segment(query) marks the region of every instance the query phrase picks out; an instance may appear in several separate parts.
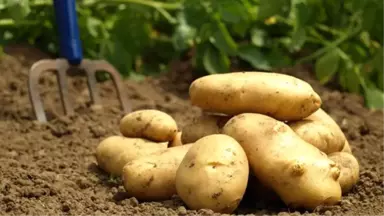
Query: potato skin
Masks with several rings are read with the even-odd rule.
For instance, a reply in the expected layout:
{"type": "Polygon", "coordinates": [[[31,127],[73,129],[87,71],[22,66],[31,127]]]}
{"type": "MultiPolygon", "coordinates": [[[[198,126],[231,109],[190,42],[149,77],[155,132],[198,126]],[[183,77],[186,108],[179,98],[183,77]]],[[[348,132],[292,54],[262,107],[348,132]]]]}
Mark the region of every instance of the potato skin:
{"type": "Polygon", "coordinates": [[[345,152],[351,154],[353,154],[351,148],[350,149],[350,145],[348,141],[349,140],[345,140],[345,143],[343,149],[342,148],[341,152],[345,152]]]}
{"type": "Polygon", "coordinates": [[[235,72],[231,73],[207,75],[192,82],[189,89],[189,93],[192,104],[201,108],[206,111],[215,112],[231,115],[235,115],[243,113],[258,113],[267,115],[279,120],[289,121],[302,119],[308,116],[320,108],[322,101],[320,97],[312,88],[308,83],[295,77],[283,74],[266,72],[235,72]]]}
{"type": "Polygon", "coordinates": [[[327,155],[312,145],[303,140],[286,124],[282,122],[265,115],[252,113],[245,113],[232,117],[223,128],[223,134],[227,134],[235,139],[241,144],[247,155],[252,172],[264,185],[273,189],[287,206],[295,208],[300,208],[313,209],[320,205],[331,205],[335,204],[341,200],[341,190],[338,180],[340,174],[340,170],[332,160],[328,159],[327,155]]]}
{"type": "Polygon", "coordinates": [[[131,160],[146,155],[166,149],[167,149],[168,142],[159,143],[153,142],[145,139],[139,138],[130,138],[119,136],[110,136],[101,141],[96,148],[95,156],[99,167],[105,171],[113,176],[120,176],[124,165],[131,160]]]}
{"type": "Polygon", "coordinates": [[[227,116],[215,115],[213,115],[204,113],[204,114],[194,118],[192,122],[184,127],[183,129],[183,133],[181,137],[181,141],[184,143],[193,143],[197,141],[199,139],[206,136],[214,134],[220,134],[221,132],[221,128],[224,126],[225,122],[231,118],[227,116]]]}
{"type": "Polygon", "coordinates": [[[176,122],[171,116],[164,112],[158,110],[150,109],[145,109],[132,112],[124,116],[120,121],[120,131],[123,136],[137,138],[145,138],[153,141],[160,142],[171,141],[174,137],[178,131],[178,127],[176,122]]]}
{"type": "Polygon", "coordinates": [[[169,142],[169,147],[174,147],[183,145],[183,142],[181,141],[182,131],[179,131],[175,136],[172,141],[169,142]]]}
{"type": "Polygon", "coordinates": [[[340,127],[338,125],[324,110],[320,108],[314,113],[306,118],[305,119],[289,123],[288,124],[293,130],[298,135],[307,142],[313,145],[325,153],[328,154],[335,152],[338,152],[342,150],[346,141],[346,138],[340,127]]]}
{"type": "Polygon", "coordinates": [[[176,172],[184,156],[193,144],[187,144],[180,146],[172,147],[159,152],[130,161],[123,167],[122,176],[124,188],[129,196],[133,196],[140,200],[146,201],[163,200],[170,199],[172,195],[176,194],[175,181],[176,172]]]}
{"type": "Polygon", "coordinates": [[[339,180],[343,195],[350,191],[357,182],[358,182],[359,178],[359,164],[357,160],[352,154],[345,152],[336,152],[329,155],[328,156],[329,158],[341,167],[341,172],[339,180]]]}
{"type": "Polygon", "coordinates": [[[244,151],[236,140],[226,135],[220,134],[212,134],[204,137],[196,141],[185,156],[178,169],[176,175],[176,185],[177,193],[190,209],[210,209],[216,212],[225,213],[231,213],[237,208],[245,193],[247,185],[249,170],[248,160],[244,151]]]}

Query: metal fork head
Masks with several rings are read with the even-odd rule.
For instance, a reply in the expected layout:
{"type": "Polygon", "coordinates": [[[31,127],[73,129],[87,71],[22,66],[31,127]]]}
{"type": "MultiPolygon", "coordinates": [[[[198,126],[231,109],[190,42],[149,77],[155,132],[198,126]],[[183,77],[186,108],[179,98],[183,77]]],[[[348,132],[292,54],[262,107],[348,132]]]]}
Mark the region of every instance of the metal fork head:
{"type": "Polygon", "coordinates": [[[96,106],[100,107],[102,106],[98,88],[96,86],[96,72],[100,71],[104,71],[110,74],[113,82],[116,89],[119,101],[122,108],[125,113],[131,112],[131,107],[126,96],[124,91],[121,77],[117,70],[109,63],[104,60],[93,60],[85,59],[77,66],[70,65],[66,59],[54,59],[52,60],[49,59],[45,60],[41,60],[33,64],[29,71],[28,80],[29,97],[36,117],[39,122],[47,122],[47,120],[38,88],[38,82],[41,74],[46,71],[56,71],[57,81],[59,85],[60,98],[63,106],[65,115],[72,115],[74,112],[68,97],[68,88],[66,80],[67,71],[72,68],[75,67],[84,71],[87,77],[88,88],[90,93],[91,101],[96,106]]]}

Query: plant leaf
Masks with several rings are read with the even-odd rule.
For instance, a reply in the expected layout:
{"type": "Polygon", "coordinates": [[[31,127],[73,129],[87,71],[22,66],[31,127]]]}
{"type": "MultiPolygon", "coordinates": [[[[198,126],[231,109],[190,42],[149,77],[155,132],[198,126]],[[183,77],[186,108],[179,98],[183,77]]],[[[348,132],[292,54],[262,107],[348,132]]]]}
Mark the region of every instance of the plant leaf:
{"type": "Polygon", "coordinates": [[[291,58],[287,55],[286,54],[279,46],[275,45],[275,46],[271,48],[272,49],[265,53],[266,57],[270,63],[273,69],[274,68],[291,67],[293,62],[291,58]]]}
{"type": "Polygon", "coordinates": [[[230,61],[227,55],[222,52],[214,47],[212,46],[208,46],[204,52],[203,60],[203,64],[206,71],[210,74],[221,73],[225,73],[229,71],[230,61]]]}
{"type": "MultiPolygon", "coordinates": [[[[306,26],[316,24],[314,23],[324,22],[326,19],[326,13],[324,5],[324,0],[306,0],[306,7],[307,13],[309,16],[310,17],[306,19],[306,23],[305,21],[306,26]]],[[[334,19],[334,17],[331,17],[331,19],[334,19]]]]}
{"type": "Polygon", "coordinates": [[[364,88],[364,92],[366,105],[369,109],[383,109],[384,107],[384,93],[376,87],[375,87],[373,83],[368,80],[366,80],[366,84],[364,88]]]}
{"type": "Polygon", "coordinates": [[[234,36],[238,36],[242,38],[243,39],[245,38],[247,33],[249,32],[249,27],[250,29],[251,24],[250,20],[246,20],[234,25],[231,25],[230,32],[232,32],[234,36]]]}
{"type": "Polygon", "coordinates": [[[253,45],[243,45],[239,47],[238,52],[238,56],[245,61],[246,61],[252,65],[255,69],[268,70],[266,71],[271,70],[272,66],[271,68],[270,62],[269,62],[266,57],[260,49],[260,48],[257,47],[253,45]]]}
{"type": "Polygon", "coordinates": [[[291,10],[294,10],[295,18],[295,23],[296,27],[303,27],[307,25],[309,21],[310,15],[310,13],[309,6],[305,4],[306,3],[300,0],[293,6],[295,7],[291,10]]]}
{"type": "Polygon", "coordinates": [[[177,51],[182,51],[188,49],[193,43],[193,38],[194,40],[196,34],[196,30],[187,24],[183,17],[183,15],[180,15],[179,22],[179,26],[178,24],[172,36],[172,43],[174,47],[177,51]]]}
{"type": "Polygon", "coordinates": [[[120,12],[119,18],[114,25],[113,29],[111,34],[119,41],[121,46],[128,52],[133,56],[135,56],[144,51],[149,45],[151,41],[152,25],[148,19],[146,13],[147,8],[143,8],[142,6],[135,5],[133,6],[127,7],[124,11],[120,12]]]}
{"type": "Polygon", "coordinates": [[[127,51],[121,43],[121,42],[116,39],[114,39],[112,43],[112,41],[106,41],[105,44],[106,47],[105,52],[105,56],[108,61],[113,65],[116,67],[120,74],[125,77],[129,76],[133,71],[133,57],[130,52],[127,51]]]}
{"type": "Polygon", "coordinates": [[[368,31],[370,31],[373,26],[377,24],[374,23],[375,19],[375,18],[377,7],[374,2],[367,1],[366,6],[363,11],[363,28],[368,31]]]}
{"type": "Polygon", "coordinates": [[[297,27],[293,33],[292,36],[291,45],[290,47],[291,51],[296,51],[300,50],[305,43],[307,38],[306,32],[304,28],[298,27],[297,27]]]}
{"type": "Polygon", "coordinates": [[[356,71],[355,70],[359,68],[354,67],[352,62],[346,61],[341,61],[340,64],[339,79],[339,83],[342,87],[344,89],[350,92],[355,93],[360,93],[360,79],[356,71]]]}
{"type": "Polygon", "coordinates": [[[25,0],[21,1],[11,0],[7,0],[5,4],[5,6],[12,19],[17,20],[21,20],[25,18],[31,11],[29,3],[29,1],[25,0]]]}
{"type": "Polygon", "coordinates": [[[248,13],[247,9],[243,3],[242,3],[238,0],[222,0],[218,1],[214,1],[218,8],[218,11],[222,20],[229,23],[236,24],[242,21],[243,20],[247,20],[248,18],[248,13]]]}
{"type": "Polygon", "coordinates": [[[218,22],[217,25],[217,29],[213,32],[213,36],[211,37],[210,38],[211,43],[215,45],[220,51],[228,55],[232,55],[232,56],[236,55],[237,49],[237,45],[236,43],[228,31],[226,27],[222,22],[218,22]]]}
{"type": "Polygon", "coordinates": [[[273,16],[278,15],[285,17],[287,13],[288,11],[289,13],[290,1],[284,0],[259,0],[259,5],[257,17],[258,20],[264,20],[268,18],[273,16]]]}
{"type": "Polygon", "coordinates": [[[199,39],[199,43],[201,43],[209,40],[213,33],[213,29],[212,25],[214,25],[211,23],[204,23],[206,24],[202,24],[198,29],[198,33],[197,38],[199,39]]]}
{"type": "Polygon", "coordinates": [[[337,49],[333,49],[318,59],[315,64],[315,72],[316,76],[320,83],[324,84],[331,80],[331,79],[337,71],[339,66],[340,58],[339,53],[338,55],[337,49]]]}
{"type": "Polygon", "coordinates": [[[267,32],[264,30],[260,28],[254,27],[256,28],[252,28],[250,34],[251,32],[251,38],[252,44],[259,47],[263,47],[264,46],[266,42],[267,32]]]}
{"type": "Polygon", "coordinates": [[[379,89],[383,91],[384,89],[384,79],[383,75],[384,73],[379,71],[376,73],[378,73],[377,76],[378,74],[377,78],[378,76],[377,81],[377,85],[379,89]]]}
{"type": "Polygon", "coordinates": [[[373,63],[376,69],[378,69],[380,73],[383,73],[384,72],[383,69],[383,49],[382,47],[376,51],[376,55],[374,56],[373,63]]]}
{"type": "Polygon", "coordinates": [[[98,29],[101,24],[102,26],[102,22],[98,19],[94,17],[87,17],[86,22],[87,22],[86,25],[87,29],[90,34],[91,35],[96,38],[100,35],[99,34],[98,29]]]}
{"type": "Polygon", "coordinates": [[[377,82],[376,82],[379,89],[383,90],[384,89],[383,84],[384,86],[383,73],[384,75],[383,64],[383,48],[380,48],[377,52],[373,60],[372,61],[373,65],[376,70],[377,76],[377,82]]]}
{"type": "Polygon", "coordinates": [[[182,11],[185,16],[186,21],[188,25],[198,28],[202,25],[206,23],[210,23],[211,22],[211,18],[204,7],[203,6],[203,2],[200,0],[187,0],[189,1],[184,1],[182,11]]]}

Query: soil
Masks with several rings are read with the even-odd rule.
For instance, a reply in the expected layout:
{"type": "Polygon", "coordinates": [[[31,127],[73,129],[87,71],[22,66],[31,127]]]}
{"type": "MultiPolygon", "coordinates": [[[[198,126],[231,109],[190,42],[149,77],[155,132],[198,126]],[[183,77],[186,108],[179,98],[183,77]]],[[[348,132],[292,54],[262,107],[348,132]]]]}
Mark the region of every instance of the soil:
{"type": "MultiPolygon", "coordinates": [[[[0,213],[8,215],[19,215],[23,214],[34,215],[123,215],[220,215],[209,210],[192,211],[187,208],[177,196],[162,202],[140,202],[135,198],[127,196],[120,182],[111,178],[104,172],[98,168],[93,154],[98,143],[107,136],[119,134],[118,122],[123,115],[120,109],[115,90],[111,82],[107,81],[99,84],[101,96],[105,105],[103,109],[97,110],[90,108],[88,91],[85,78],[80,76],[68,77],[68,84],[76,114],[72,116],[63,116],[55,77],[50,73],[44,74],[40,81],[40,88],[49,122],[45,124],[36,122],[28,99],[27,78],[28,70],[32,63],[42,58],[49,58],[45,54],[30,48],[15,48],[6,50],[9,54],[0,58],[0,140],[0,213]]],[[[360,180],[350,193],[344,195],[340,204],[329,207],[323,206],[311,211],[289,209],[280,202],[270,202],[263,198],[269,194],[259,194],[261,199],[245,198],[234,214],[242,215],[383,215],[383,111],[370,111],[364,107],[363,100],[360,96],[341,92],[334,88],[322,86],[313,79],[309,72],[312,68],[304,67],[281,70],[280,72],[294,75],[311,83],[323,100],[323,108],[335,119],[347,136],[353,152],[361,164],[360,180]]],[[[170,73],[154,78],[138,81],[124,80],[124,87],[134,109],[154,108],[167,112],[175,118],[181,127],[200,114],[200,110],[189,104],[187,90],[192,78],[188,63],[176,65],[170,73]]]]}

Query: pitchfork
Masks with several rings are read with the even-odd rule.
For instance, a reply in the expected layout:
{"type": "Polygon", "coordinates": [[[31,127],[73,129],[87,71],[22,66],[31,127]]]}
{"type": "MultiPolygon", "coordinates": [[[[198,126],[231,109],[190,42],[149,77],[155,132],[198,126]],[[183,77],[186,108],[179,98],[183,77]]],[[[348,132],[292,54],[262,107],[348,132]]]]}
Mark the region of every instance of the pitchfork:
{"type": "Polygon", "coordinates": [[[116,69],[111,64],[104,60],[97,60],[83,59],[82,46],[80,39],[77,20],[75,0],[53,0],[54,7],[59,36],[60,53],[62,57],[57,59],[46,59],[40,60],[33,64],[30,69],[28,79],[29,97],[36,117],[39,122],[45,122],[47,121],[40,95],[38,91],[38,80],[42,72],[47,71],[56,71],[57,80],[59,85],[60,98],[63,106],[65,115],[70,115],[74,113],[72,106],[68,98],[68,89],[66,79],[67,71],[72,68],[83,70],[87,77],[88,88],[90,92],[91,101],[96,106],[101,107],[101,102],[98,89],[96,87],[96,71],[103,71],[109,73],[115,86],[120,103],[124,112],[130,112],[131,108],[125,95],[120,75],[116,69]]]}

